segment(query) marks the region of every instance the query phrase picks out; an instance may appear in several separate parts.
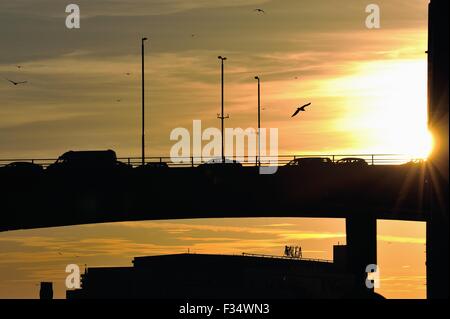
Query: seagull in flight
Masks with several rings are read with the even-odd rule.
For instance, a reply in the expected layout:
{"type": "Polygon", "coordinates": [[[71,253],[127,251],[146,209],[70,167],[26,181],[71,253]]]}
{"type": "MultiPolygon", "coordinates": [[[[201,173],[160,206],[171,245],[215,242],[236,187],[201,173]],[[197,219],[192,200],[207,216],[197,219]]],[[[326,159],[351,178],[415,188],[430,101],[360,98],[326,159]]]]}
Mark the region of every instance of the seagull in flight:
{"type": "Polygon", "coordinates": [[[311,103],[308,103],[302,106],[297,108],[297,109],[293,114],[291,117],[292,117],[296,116],[299,112],[303,111],[307,111],[306,110],[305,108],[311,105],[311,103]]]}
{"type": "Polygon", "coordinates": [[[259,14],[265,14],[265,11],[263,9],[257,8],[253,10],[259,14]]]}
{"type": "Polygon", "coordinates": [[[16,82],[6,78],[5,79],[14,85],[17,85],[27,83],[27,81],[22,81],[16,82]]]}

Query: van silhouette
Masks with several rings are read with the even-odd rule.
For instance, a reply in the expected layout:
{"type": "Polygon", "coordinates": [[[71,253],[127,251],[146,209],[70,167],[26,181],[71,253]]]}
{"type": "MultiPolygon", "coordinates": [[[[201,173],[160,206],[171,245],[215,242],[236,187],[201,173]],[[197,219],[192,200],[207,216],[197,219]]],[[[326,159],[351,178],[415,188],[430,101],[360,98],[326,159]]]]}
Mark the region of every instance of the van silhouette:
{"type": "Polygon", "coordinates": [[[97,170],[110,170],[120,168],[128,168],[127,164],[118,161],[116,154],[113,150],[100,150],[96,151],[69,151],[60,156],[56,162],[50,165],[47,169],[49,171],[77,171],[90,170],[88,171],[97,170]]]}

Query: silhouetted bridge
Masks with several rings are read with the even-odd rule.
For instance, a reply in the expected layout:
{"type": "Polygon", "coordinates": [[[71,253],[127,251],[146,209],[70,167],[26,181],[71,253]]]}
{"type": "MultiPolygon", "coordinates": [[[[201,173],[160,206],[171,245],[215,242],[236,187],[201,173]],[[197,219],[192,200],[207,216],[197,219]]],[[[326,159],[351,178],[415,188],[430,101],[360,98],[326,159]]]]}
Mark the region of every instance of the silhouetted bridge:
{"type": "MultiPolygon", "coordinates": [[[[333,162],[317,166],[280,166],[275,174],[261,175],[256,161],[245,166],[230,164],[194,165],[195,159],[186,167],[134,167],[121,165],[121,169],[47,170],[34,174],[3,176],[0,188],[0,231],[19,229],[110,222],[167,219],[261,217],[316,217],[345,218],[347,239],[349,271],[353,273],[359,289],[365,292],[366,265],[376,264],[377,257],[376,240],[376,219],[414,220],[427,221],[427,190],[425,178],[426,163],[407,162],[400,165],[398,159],[390,158],[391,164],[386,165],[386,158],[380,160],[375,156],[370,156],[372,165],[340,165],[333,162]]],[[[334,156],[335,161],[340,157],[334,156]]]]}
{"type": "MultiPolygon", "coordinates": [[[[280,157],[278,171],[272,175],[261,175],[255,161],[246,160],[243,167],[215,164],[202,167],[194,165],[197,159],[188,160],[174,167],[165,168],[152,168],[77,170],[64,170],[39,174],[1,174],[0,199],[0,231],[20,229],[121,221],[194,218],[253,217],[321,217],[344,218],[352,216],[367,216],[380,219],[426,220],[424,196],[424,178],[425,164],[412,162],[399,155],[358,155],[372,165],[358,165],[288,166],[283,166],[287,161],[301,156],[280,157]]],[[[335,161],[350,155],[329,155],[335,161]]],[[[149,158],[149,162],[166,160],[162,158],[149,158]]],[[[33,162],[45,164],[43,160],[33,160],[33,162]]],[[[130,158],[129,162],[133,165],[134,159],[130,158]]]]}

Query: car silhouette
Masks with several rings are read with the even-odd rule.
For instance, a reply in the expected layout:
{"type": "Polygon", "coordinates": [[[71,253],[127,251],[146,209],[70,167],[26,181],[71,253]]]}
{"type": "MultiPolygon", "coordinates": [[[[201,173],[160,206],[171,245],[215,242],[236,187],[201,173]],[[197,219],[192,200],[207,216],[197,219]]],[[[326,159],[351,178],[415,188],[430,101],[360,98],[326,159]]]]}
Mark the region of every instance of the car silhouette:
{"type": "Polygon", "coordinates": [[[49,171],[60,171],[58,170],[67,171],[100,170],[109,170],[121,168],[125,169],[130,167],[129,165],[118,161],[115,151],[109,150],[102,150],[100,151],[69,151],[60,156],[56,162],[50,165],[47,169],[49,171]]]}
{"type": "Polygon", "coordinates": [[[203,168],[225,168],[223,167],[230,168],[241,168],[242,164],[238,161],[226,158],[224,160],[221,158],[215,158],[199,165],[198,168],[202,169],[203,168]]]}
{"type": "Polygon", "coordinates": [[[169,168],[168,164],[165,162],[150,162],[148,163],[147,163],[142,167],[143,166],[139,166],[139,168],[154,169],[165,169],[169,168]]]}
{"type": "Polygon", "coordinates": [[[344,158],[340,159],[337,161],[336,162],[337,165],[354,166],[360,167],[364,167],[368,166],[368,164],[364,159],[360,158],[348,157],[349,158],[344,158]]]}
{"type": "Polygon", "coordinates": [[[13,174],[28,175],[34,175],[43,173],[43,169],[44,170],[42,166],[34,163],[28,162],[13,162],[1,167],[0,168],[0,172],[3,173],[13,174]]]}
{"type": "Polygon", "coordinates": [[[204,176],[206,185],[214,184],[212,185],[229,185],[230,182],[234,180],[231,176],[236,176],[242,173],[242,169],[243,165],[239,162],[235,160],[225,158],[225,161],[221,158],[214,158],[196,167],[196,170],[200,171],[200,176],[204,176]]]}
{"type": "Polygon", "coordinates": [[[306,157],[304,158],[298,158],[291,160],[287,165],[286,163],[285,167],[325,167],[333,165],[333,161],[329,158],[325,157],[306,157]]]}
{"type": "Polygon", "coordinates": [[[422,159],[413,159],[404,164],[402,165],[411,166],[421,166],[426,164],[426,160],[422,159]]]}

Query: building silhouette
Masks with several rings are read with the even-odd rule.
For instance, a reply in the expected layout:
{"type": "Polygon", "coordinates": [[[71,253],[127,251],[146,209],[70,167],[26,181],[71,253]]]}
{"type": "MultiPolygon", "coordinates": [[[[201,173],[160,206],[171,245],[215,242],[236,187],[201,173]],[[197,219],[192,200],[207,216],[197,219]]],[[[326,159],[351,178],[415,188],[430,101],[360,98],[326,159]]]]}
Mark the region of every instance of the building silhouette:
{"type": "Polygon", "coordinates": [[[53,283],[51,282],[41,282],[40,285],[40,291],[39,296],[40,294],[40,299],[44,299],[46,300],[53,299],[53,283]]]}
{"type": "Polygon", "coordinates": [[[340,246],[334,250],[335,256],[335,262],[270,256],[239,255],[179,254],[142,257],[134,257],[133,267],[101,267],[89,268],[82,276],[82,288],[77,290],[68,290],[66,295],[68,299],[129,298],[175,299],[197,298],[202,299],[231,298],[268,298],[273,299],[372,297],[377,297],[375,293],[369,291],[369,295],[357,295],[355,288],[355,277],[346,270],[346,246],[340,246]]]}

